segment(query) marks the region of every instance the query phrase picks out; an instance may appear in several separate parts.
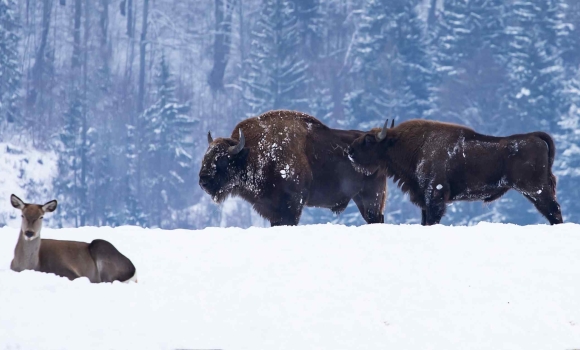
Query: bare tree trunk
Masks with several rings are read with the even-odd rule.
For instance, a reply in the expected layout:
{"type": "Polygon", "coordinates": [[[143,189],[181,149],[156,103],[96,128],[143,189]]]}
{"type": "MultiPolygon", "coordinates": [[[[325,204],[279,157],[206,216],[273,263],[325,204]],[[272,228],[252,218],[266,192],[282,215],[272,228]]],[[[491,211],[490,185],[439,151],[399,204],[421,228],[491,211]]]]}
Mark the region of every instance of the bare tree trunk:
{"type": "Polygon", "coordinates": [[[427,24],[428,22],[428,27],[431,28],[435,24],[437,11],[437,0],[430,0],[430,5],[428,15],[428,19],[427,24]]]}
{"type": "Polygon", "coordinates": [[[146,39],[147,33],[148,11],[149,0],[144,0],[141,35],[140,40],[140,55],[139,78],[139,85],[137,107],[137,113],[141,113],[144,108],[145,83],[146,47],[147,44],[146,39]]]}
{"type": "Polygon", "coordinates": [[[81,143],[81,182],[80,205],[81,210],[80,221],[80,226],[85,226],[87,217],[88,209],[87,193],[88,189],[87,182],[88,163],[87,140],[88,122],[87,118],[88,110],[87,96],[88,84],[88,47],[90,28],[89,13],[92,13],[89,9],[89,0],[85,0],[85,20],[83,54],[83,93],[82,116],[81,143]]]}
{"type": "MultiPolygon", "coordinates": [[[[144,108],[145,86],[146,45],[147,33],[148,12],[149,0],[144,0],[141,35],[140,40],[140,57],[138,93],[137,108],[137,115],[143,112],[144,108]]],[[[137,168],[136,172],[137,178],[137,194],[142,194],[141,185],[141,175],[142,171],[141,156],[137,156],[137,168]]],[[[141,138],[138,135],[137,139],[137,144],[138,154],[140,154],[142,149],[141,138]]],[[[137,135],[141,134],[141,130],[138,122],[137,121],[137,135]]]]}
{"type": "Polygon", "coordinates": [[[231,41],[231,25],[234,6],[233,0],[215,0],[215,30],[213,50],[213,67],[208,78],[208,82],[212,90],[216,91],[223,89],[223,79],[229,56],[231,41]]]}
{"type": "Polygon", "coordinates": [[[42,24],[41,41],[35,56],[35,62],[32,68],[32,87],[27,96],[27,105],[30,106],[34,105],[39,92],[44,88],[44,80],[42,76],[44,71],[45,53],[48,42],[48,36],[50,28],[50,22],[52,6],[52,0],[43,0],[42,24]]]}
{"type": "Polygon", "coordinates": [[[110,0],[101,0],[101,9],[99,22],[100,32],[100,49],[102,62],[104,69],[105,74],[109,74],[109,69],[110,51],[108,47],[108,37],[109,15],[109,4],[110,0]]]}
{"type": "Polygon", "coordinates": [[[133,4],[133,0],[128,0],[127,11],[127,35],[131,38],[135,37],[134,36],[134,31],[133,18],[134,12],[133,8],[134,8],[133,4]]]}
{"type": "Polygon", "coordinates": [[[73,41],[72,66],[73,69],[78,68],[81,64],[81,57],[80,59],[81,51],[80,44],[81,38],[81,18],[82,4],[82,0],[75,0],[74,20],[73,41]]]}

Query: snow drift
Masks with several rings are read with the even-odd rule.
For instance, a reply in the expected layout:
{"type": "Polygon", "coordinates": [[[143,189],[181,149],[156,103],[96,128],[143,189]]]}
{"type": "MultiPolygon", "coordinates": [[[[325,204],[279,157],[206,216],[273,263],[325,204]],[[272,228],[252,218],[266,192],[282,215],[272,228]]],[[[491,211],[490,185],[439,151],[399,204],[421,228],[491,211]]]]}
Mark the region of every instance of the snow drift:
{"type": "Polygon", "coordinates": [[[580,226],[575,224],[522,226],[483,223],[473,227],[367,225],[360,227],[329,225],[240,229],[209,228],[197,231],[180,230],[168,231],[126,227],[114,228],[43,229],[43,237],[89,241],[95,238],[107,239],[134,262],[139,272],[139,284],[91,284],[85,279],[70,281],[52,275],[29,271],[15,273],[9,269],[18,228],[0,228],[0,349],[399,349],[580,349],[580,226]]]}

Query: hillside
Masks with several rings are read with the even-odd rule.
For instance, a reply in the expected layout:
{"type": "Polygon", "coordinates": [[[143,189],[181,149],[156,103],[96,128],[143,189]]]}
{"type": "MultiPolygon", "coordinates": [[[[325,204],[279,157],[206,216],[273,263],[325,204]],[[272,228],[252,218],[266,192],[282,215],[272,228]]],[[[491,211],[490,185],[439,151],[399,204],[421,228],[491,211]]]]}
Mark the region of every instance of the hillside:
{"type": "Polygon", "coordinates": [[[292,227],[237,229],[209,228],[197,231],[179,230],[169,231],[128,227],[110,228],[44,229],[43,237],[89,241],[97,237],[109,240],[136,263],[140,283],[127,285],[122,283],[91,285],[85,280],[69,281],[55,276],[33,272],[15,273],[8,269],[17,235],[17,228],[3,227],[0,231],[0,347],[6,349],[268,349],[511,349],[572,349],[580,347],[580,256],[578,252],[580,226],[576,224],[522,226],[483,223],[472,227],[370,225],[359,227],[324,225],[292,227]]]}

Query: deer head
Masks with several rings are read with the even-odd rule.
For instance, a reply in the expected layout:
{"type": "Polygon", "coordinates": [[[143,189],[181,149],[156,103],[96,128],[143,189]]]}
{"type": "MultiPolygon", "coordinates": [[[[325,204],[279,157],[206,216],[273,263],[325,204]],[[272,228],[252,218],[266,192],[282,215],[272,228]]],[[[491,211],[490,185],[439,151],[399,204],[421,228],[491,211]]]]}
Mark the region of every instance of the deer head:
{"type": "Polygon", "coordinates": [[[54,211],[57,207],[57,201],[53,200],[46,203],[44,205],[24,203],[20,198],[13,194],[12,194],[10,199],[13,207],[21,210],[22,214],[21,234],[23,239],[26,241],[31,241],[40,237],[40,233],[42,226],[42,221],[45,213],[54,211]]]}

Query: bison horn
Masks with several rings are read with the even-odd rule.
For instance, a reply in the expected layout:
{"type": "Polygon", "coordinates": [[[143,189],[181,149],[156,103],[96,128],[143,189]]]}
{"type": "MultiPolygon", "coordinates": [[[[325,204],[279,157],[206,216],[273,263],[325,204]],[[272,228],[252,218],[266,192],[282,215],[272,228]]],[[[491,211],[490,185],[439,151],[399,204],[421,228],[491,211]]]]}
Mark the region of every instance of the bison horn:
{"type": "Polygon", "coordinates": [[[239,141],[237,145],[233,146],[230,147],[229,150],[230,155],[235,155],[237,154],[244,148],[245,144],[245,137],[240,127],[239,132],[239,141]]]}
{"type": "Polygon", "coordinates": [[[211,144],[213,141],[213,137],[212,139],[211,133],[212,132],[208,131],[207,138],[208,144],[211,144]]]}
{"type": "Polygon", "coordinates": [[[391,128],[394,128],[395,124],[395,120],[394,117],[391,124],[391,128]]]}
{"type": "Polygon", "coordinates": [[[387,133],[388,123],[388,119],[387,119],[380,133],[377,134],[376,137],[378,141],[382,141],[386,137],[387,133]]]}

